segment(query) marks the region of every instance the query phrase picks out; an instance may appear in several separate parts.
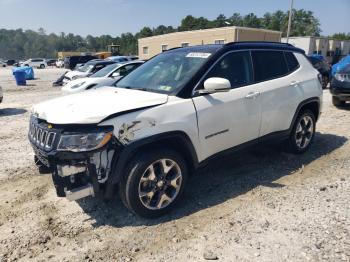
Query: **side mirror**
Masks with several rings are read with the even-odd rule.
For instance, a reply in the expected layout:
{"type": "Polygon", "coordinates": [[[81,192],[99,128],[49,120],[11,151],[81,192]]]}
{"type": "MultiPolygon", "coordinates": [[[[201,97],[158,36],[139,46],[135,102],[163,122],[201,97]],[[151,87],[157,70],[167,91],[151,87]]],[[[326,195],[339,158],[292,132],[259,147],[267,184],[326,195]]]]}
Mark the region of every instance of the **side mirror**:
{"type": "Polygon", "coordinates": [[[231,90],[231,84],[229,80],[224,78],[217,77],[213,77],[208,79],[204,82],[204,89],[198,90],[200,94],[210,94],[220,92],[229,92],[227,91],[231,90]]]}

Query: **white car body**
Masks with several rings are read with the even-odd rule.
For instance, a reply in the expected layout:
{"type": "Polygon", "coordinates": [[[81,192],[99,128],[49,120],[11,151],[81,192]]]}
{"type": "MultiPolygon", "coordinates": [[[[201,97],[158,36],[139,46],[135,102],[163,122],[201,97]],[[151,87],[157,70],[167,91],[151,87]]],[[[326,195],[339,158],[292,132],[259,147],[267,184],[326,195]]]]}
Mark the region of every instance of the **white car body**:
{"type": "MultiPolygon", "coordinates": [[[[81,92],[82,91],[93,88],[94,89],[99,88],[105,86],[111,86],[115,83],[122,77],[119,72],[123,69],[128,70],[128,72],[143,63],[143,61],[135,61],[121,64],[111,64],[109,67],[114,68],[104,75],[100,77],[94,77],[94,75],[89,77],[79,78],[68,82],[61,89],[65,94],[81,92]]],[[[106,71],[107,67],[103,69],[101,69],[106,71]]],[[[66,73],[68,74],[72,72],[66,73]]]]}
{"type": "Polygon", "coordinates": [[[6,67],[7,65],[5,62],[0,60],[0,67],[6,67]]]}
{"type": "MultiPolygon", "coordinates": [[[[117,142],[113,149],[103,148],[100,152],[92,151],[89,160],[97,169],[93,168],[100,184],[111,181],[106,187],[118,184],[128,187],[123,194],[128,194],[131,185],[124,181],[124,176],[133,177],[132,173],[123,174],[130,162],[137,160],[138,153],[148,155],[155,150],[157,154],[168,149],[175,150],[188,164],[188,169],[195,169],[213,156],[272,138],[295,142],[298,134],[304,136],[311,134],[309,141],[311,143],[317,120],[322,110],[322,87],[316,71],[301,50],[286,44],[242,44],[204,46],[181,48],[165,52],[153,58],[117,83],[120,87],[106,87],[61,97],[34,106],[30,130],[41,129],[36,120],[52,127],[68,126],[69,132],[64,135],[71,139],[75,127],[86,128],[92,126],[101,131],[93,131],[97,134],[110,135],[117,142]],[[278,63],[282,63],[286,71],[281,71],[279,66],[273,70],[277,77],[269,78],[266,70],[264,80],[257,80],[261,71],[267,69],[266,64],[276,60],[264,60],[260,57],[270,58],[272,56],[278,57],[278,63]],[[170,84],[189,78],[185,93],[172,94],[170,84]],[[205,70],[198,76],[193,73],[190,77],[187,73],[200,63],[205,70]],[[149,83],[160,89],[148,89],[137,85],[141,83],[149,83]],[[100,166],[105,170],[117,169],[102,174],[100,166]],[[116,166],[112,165],[110,159],[114,159],[116,153],[116,166]],[[287,54],[293,57],[288,61],[287,54]],[[304,120],[305,113],[309,118],[304,120]],[[268,45],[269,50],[263,49],[268,45]],[[311,121],[309,126],[306,120],[311,121]]],[[[77,189],[80,193],[68,191],[60,194],[71,199],[76,199],[95,194],[92,185],[87,185],[83,188],[77,189]]],[[[134,204],[129,201],[126,205],[129,209],[141,215],[152,216],[155,209],[145,209],[145,203],[134,204]]],[[[136,181],[132,190],[140,195],[125,195],[134,201],[140,201],[145,196],[149,197],[150,202],[153,195],[141,195],[140,187],[144,179],[149,179],[143,176],[140,181],[136,181]]],[[[75,164],[60,155],[61,139],[57,149],[57,159],[69,166],[75,164]]],[[[41,146],[35,146],[37,131],[30,131],[31,142],[35,149],[41,146]]],[[[148,178],[155,172],[153,164],[151,169],[142,169],[140,175],[150,172],[148,178]]],[[[170,159],[162,156],[158,160],[163,162],[163,173],[168,166],[164,163],[170,159]]],[[[58,176],[65,177],[72,174],[62,171],[58,176]]],[[[81,139],[86,141],[86,133],[80,131],[81,139]]],[[[164,186],[157,179],[155,188],[164,186]]],[[[142,165],[143,157],[138,163],[142,165]]],[[[138,168],[137,163],[133,167],[138,168]]]]}
{"type": "Polygon", "coordinates": [[[58,59],[56,62],[56,67],[60,68],[64,67],[64,60],[62,59],[58,59]]]}
{"type": "Polygon", "coordinates": [[[25,61],[20,63],[20,66],[27,66],[39,68],[43,68],[42,69],[47,67],[47,64],[45,59],[39,58],[32,58],[34,59],[29,59],[25,61]]]}
{"type": "Polygon", "coordinates": [[[88,76],[89,73],[87,72],[74,71],[70,71],[66,73],[64,78],[63,80],[63,84],[66,84],[70,82],[71,81],[88,76]]]}

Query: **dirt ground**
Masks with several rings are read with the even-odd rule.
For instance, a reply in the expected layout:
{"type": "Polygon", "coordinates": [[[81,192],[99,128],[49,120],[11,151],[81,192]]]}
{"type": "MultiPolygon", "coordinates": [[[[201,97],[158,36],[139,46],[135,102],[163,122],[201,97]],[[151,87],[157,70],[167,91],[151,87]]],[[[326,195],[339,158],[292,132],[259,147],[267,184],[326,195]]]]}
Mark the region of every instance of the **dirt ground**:
{"type": "Polygon", "coordinates": [[[324,91],[323,113],[317,127],[317,133],[311,150],[303,155],[293,155],[285,153],[277,146],[267,146],[253,149],[241,154],[218,160],[198,171],[189,182],[184,200],[172,213],[156,220],[146,220],[130,214],[122,205],[118,198],[111,202],[106,203],[99,199],[89,198],[76,202],[70,202],[65,199],[57,198],[49,175],[39,175],[33,162],[33,154],[27,139],[28,123],[31,105],[60,95],[60,90],[51,86],[52,81],[58,78],[64,71],[60,69],[35,70],[37,79],[29,82],[28,87],[16,87],[10,69],[0,69],[0,84],[4,90],[4,100],[0,107],[0,261],[184,261],[203,261],[211,259],[228,261],[350,261],[350,107],[337,109],[331,105],[331,97],[328,90],[324,91]]]}

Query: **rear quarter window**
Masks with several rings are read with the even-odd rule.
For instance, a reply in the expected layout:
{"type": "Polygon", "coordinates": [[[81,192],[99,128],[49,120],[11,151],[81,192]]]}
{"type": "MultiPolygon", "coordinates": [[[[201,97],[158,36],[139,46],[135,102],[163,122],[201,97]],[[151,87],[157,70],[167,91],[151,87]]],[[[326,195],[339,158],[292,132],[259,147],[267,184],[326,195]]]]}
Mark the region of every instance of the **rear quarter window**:
{"type": "Polygon", "coordinates": [[[292,52],[285,52],[285,57],[289,71],[290,72],[292,72],[298,69],[299,67],[300,66],[298,61],[295,56],[292,52]]]}
{"type": "Polygon", "coordinates": [[[287,65],[286,60],[282,51],[252,51],[252,56],[254,68],[254,77],[255,82],[259,82],[268,80],[281,77],[288,74],[289,71],[287,65]]]}

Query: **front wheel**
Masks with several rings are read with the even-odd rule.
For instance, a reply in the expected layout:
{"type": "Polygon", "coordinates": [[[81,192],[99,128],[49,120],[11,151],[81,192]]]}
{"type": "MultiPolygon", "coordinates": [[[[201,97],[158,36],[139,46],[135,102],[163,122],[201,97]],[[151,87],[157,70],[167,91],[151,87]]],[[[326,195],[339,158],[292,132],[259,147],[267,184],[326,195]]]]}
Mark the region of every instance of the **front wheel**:
{"type": "Polygon", "coordinates": [[[309,110],[305,110],[298,116],[295,122],[288,140],[288,147],[290,152],[298,154],[303,153],[308,150],[314,138],[316,125],[315,117],[313,112],[309,110]]]}
{"type": "Polygon", "coordinates": [[[150,152],[138,154],[130,163],[126,169],[126,175],[119,185],[119,190],[120,196],[124,204],[129,210],[138,215],[143,217],[152,218],[157,217],[167,212],[172,209],[182,196],[188,176],[188,171],[186,163],[179,153],[171,150],[161,149],[157,149],[150,152]]]}
{"type": "Polygon", "coordinates": [[[44,69],[45,67],[44,63],[43,65],[42,63],[40,66],[40,69],[44,69]]]}

